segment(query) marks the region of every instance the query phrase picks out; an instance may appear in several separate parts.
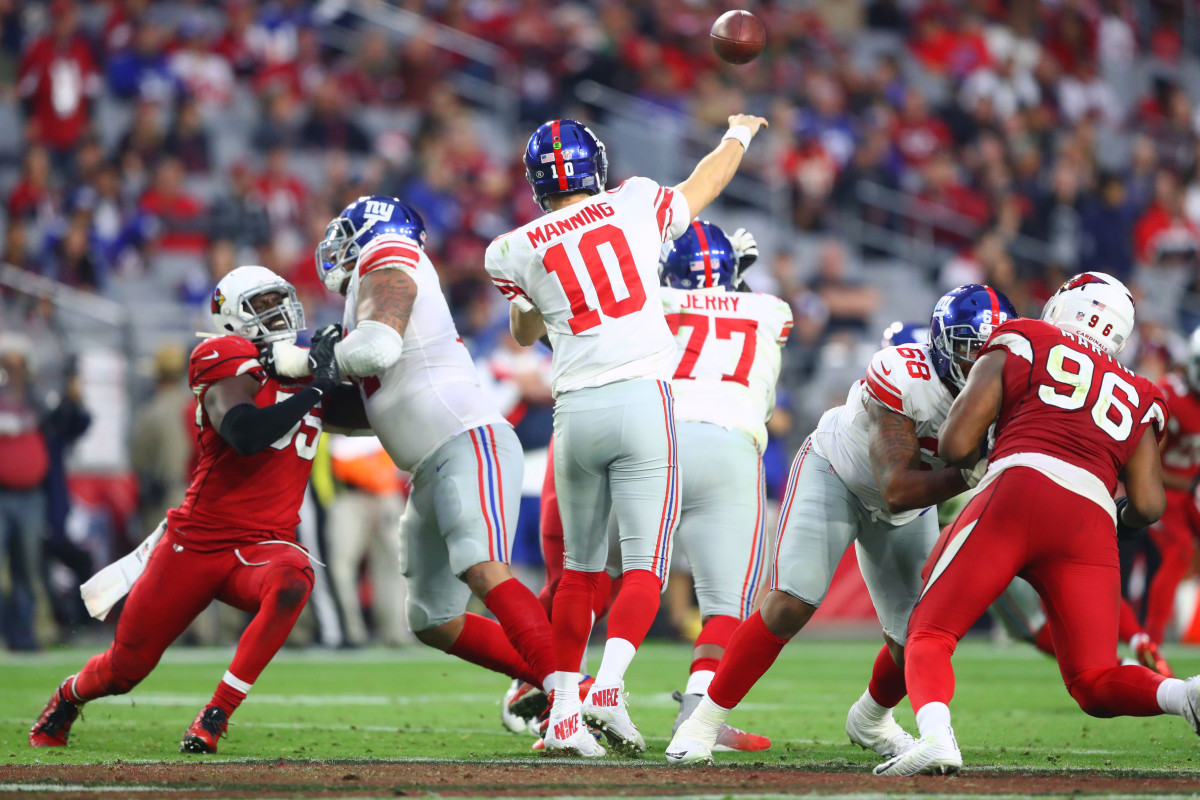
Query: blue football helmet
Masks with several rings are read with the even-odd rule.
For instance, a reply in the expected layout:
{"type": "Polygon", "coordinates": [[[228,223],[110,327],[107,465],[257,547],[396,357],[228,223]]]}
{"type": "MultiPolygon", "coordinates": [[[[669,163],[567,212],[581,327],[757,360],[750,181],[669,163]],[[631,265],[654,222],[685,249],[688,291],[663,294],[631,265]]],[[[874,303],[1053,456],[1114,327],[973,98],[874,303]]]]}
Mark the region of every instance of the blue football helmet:
{"type": "Polygon", "coordinates": [[[721,286],[729,290],[736,290],[743,281],[737,271],[738,260],[732,244],[724,232],[715,224],[705,221],[695,220],[684,234],[664,247],[660,261],[660,280],[662,285],[682,289],[700,289],[721,286]]]}
{"type": "Polygon", "coordinates": [[[586,125],[572,119],[562,119],[545,122],[530,137],[523,157],[527,178],[533,189],[534,197],[544,211],[549,211],[547,201],[550,196],[581,191],[596,195],[605,189],[608,173],[608,163],[605,146],[586,125]]]}
{"type": "Polygon", "coordinates": [[[346,281],[352,273],[361,249],[376,237],[386,233],[398,234],[414,240],[423,248],[426,240],[426,229],[423,219],[417,211],[394,197],[382,196],[362,196],[345,208],[327,227],[325,237],[316,248],[315,261],[318,274],[324,284],[333,292],[342,293],[346,281]]]}
{"type": "Polygon", "coordinates": [[[881,340],[881,348],[919,344],[928,344],[930,340],[929,327],[923,323],[918,323],[895,321],[884,330],[881,340]]]}
{"type": "Polygon", "coordinates": [[[943,296],[934,307],[929,330],[931,356],[936,373],[957,392],[965,386],[966,376],[962,366],[973,364],[979,350],[997,326],[1018,316],[1014,307],[1007,297],[988,286],[979,284],[969,284],[955,288],[943,296]]]}

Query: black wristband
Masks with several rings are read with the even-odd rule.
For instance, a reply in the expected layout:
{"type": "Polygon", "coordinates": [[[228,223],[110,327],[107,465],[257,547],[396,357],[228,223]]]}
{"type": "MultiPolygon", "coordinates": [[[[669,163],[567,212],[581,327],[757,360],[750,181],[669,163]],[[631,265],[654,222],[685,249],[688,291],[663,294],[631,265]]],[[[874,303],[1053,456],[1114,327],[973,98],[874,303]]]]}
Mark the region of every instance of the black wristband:
{"type": "Polygon", "coordinates": [[[287,433],[297,423],[322,399],[324,391],[313,384],[284,401],[262,408],[246,403],[235,406],[226,413],[220,427],[220,435],[241,455],[252,455],[264,449],[287,433]]]}

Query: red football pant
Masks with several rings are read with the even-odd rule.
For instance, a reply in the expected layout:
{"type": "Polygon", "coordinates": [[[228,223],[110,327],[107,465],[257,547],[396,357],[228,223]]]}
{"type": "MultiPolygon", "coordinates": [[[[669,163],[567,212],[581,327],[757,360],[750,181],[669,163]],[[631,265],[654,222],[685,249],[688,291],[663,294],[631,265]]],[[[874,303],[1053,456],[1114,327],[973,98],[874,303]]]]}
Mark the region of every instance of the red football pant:
{"type": "Polygon", "coordinates": [[[1046,610],[1055,652],[1067,690],[1087,714],[1098,717],[1158,715],[1157,688],[1163,677],[1141,666],[1120,666],[1114,646],[1117,640],[1120,597],[1120,575],[1114,527],[1111,517],[1097,504],[1063,488],[1033,469],[1013,466],[972,499],[939,541],[926,566],[926,586],[910,620],[905,652],[905,678],[914,711],[931,702],[950,703],[955,683],[951,660],[958,641],[1018,574],[1037,589],[1046,610]]]}
{"type": "MultiPolygon", "coordinates": [[[[1118,643],[1129,643],[1134,636],[1144,632],[1133,609],[1123,597],[1120,602],[1118,624],[1118,643]]],[[[1054,656],[1053,642],[1048,621],[1034,633],[1034,643],[1037,648],[1050,655],[1054,656]]]]}
{"type": "Polygon", "coordinates": [[[1153,641],[1161,642],[1174,609],[1175,596],[1178,586],[1190,567],[1194,550],[1194,538],[1200,531],[1200,513],[1191,494],[1183,491],[1167,490],[1167,506],[1160,521],[1150,529],[1150,536],[1161,557],[1161,563],[1150,583],[1147,592],[1145,629],[1153,641]]]}
{"type": "MultiPolygon", "coordinates": [[[[119,618],[113,643],[108,650],[90,659],[73,684],[74,699],[84,702],[104,696],[126,693],[147,676],[157,664],[163,652],[214,599],[256,614],[240,638],[229,672],[241,682],[252,684],[284,643],[309,596],[313,582],[313,571],[306,553],[286,544],[251,544],[232,551],[198,552],[187,549],[177,550],[169,533],[155,548],[141,577],[135,582],[119,618]]],[[[227,691],[222,683],[216,701],[230,714],[245,694],[227,691]]]]}

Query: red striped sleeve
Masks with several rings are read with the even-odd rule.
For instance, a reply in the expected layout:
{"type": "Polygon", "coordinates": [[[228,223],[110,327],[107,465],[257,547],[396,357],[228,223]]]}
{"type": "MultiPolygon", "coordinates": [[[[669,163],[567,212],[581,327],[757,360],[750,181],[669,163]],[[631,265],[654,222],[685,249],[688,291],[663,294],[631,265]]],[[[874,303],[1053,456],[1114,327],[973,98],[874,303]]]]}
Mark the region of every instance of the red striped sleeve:
{"type": "Polygon", "coordinates": [[[887,388],[891,386],[882,381],[873,370],[868,370],[866,381],[867,388],[872,397],[890,408],[897,413],[904,414],[903,403],[898,393],[894,391],[894,387],[887,388]]]}
{"type": "Polygon", "coordinates": [[[655,202],[656,206],[656,218],[662,240],[666,241],[671,226],[673,222],[673,213],[672,204],[674,200],[674,190],[667,188],[661,186],[655,202]]]}
{"type": "Polygon", "coordinates": [[[358,262],[359,273],[363,276],[379,268],[397,268],[415,271],[419,264],[420,252],[416,244],[400,236],[385,236],[368,245],[360,255],[358,262]]]}

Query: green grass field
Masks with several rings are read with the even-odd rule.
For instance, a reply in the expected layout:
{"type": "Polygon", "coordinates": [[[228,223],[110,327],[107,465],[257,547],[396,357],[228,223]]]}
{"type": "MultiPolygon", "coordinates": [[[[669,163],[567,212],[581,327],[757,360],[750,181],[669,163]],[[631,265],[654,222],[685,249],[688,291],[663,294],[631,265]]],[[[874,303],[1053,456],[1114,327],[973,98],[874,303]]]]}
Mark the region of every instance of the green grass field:
{"type": "MultiPolygon", "coordinates": [[[[506,733],[499,724],[498,711],[506,680],[416,645],[407,649],[354,652],[286,651],[267,670],[237,714],[219,755],[223,759],[351,759],[355,758],[538,759],[529,749],[532,738],[506,733]]],[[[1054,663],[1029,647],[968,640],[956,655],[958,690],[953,706],[955,727],[967,767],[1032,768],[1088,768],[1180,773],[1200,780],[1200,743],[1183,720],[1172,717],[1102,720],[1086,717],[1065,692],[1054,663]]],[[[91,703],[73,730],[70,748],[33,750],[27,744],[28,729],[59,680],[79,667],[91,652],[72,649],[0,660],[0,759],[9,764],[72,764],[124,760],[196,760],[177,751],[181,734],[221,678],[231,650],[171,650],[157,670],[129,695],[91,703]]],[[[876,643],[804,639],[794,642],[736,712],[730,723],[773,737],[774,749],[764,754],[718,754],[718,763],[750,762],[826,769],[865,770],[878,759],[849,744],[842,730],[847,707],[865,688],[876,643]]],[[[689,649],[682,645],[651,644],[642,649],[627,678],[632,713],[650,743],[646,763],[659,765],[677,707],[669,694],[685,682],[689,649]]],[[[1180,674],[1200,673],[1200,651],[1176,649],[1168,654],[1180,674]]],[[[897,717],[912,731],[913,715],[905,702],[897,717]]]]}

